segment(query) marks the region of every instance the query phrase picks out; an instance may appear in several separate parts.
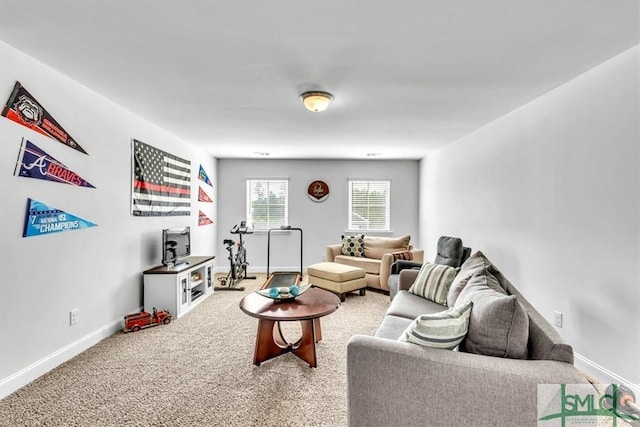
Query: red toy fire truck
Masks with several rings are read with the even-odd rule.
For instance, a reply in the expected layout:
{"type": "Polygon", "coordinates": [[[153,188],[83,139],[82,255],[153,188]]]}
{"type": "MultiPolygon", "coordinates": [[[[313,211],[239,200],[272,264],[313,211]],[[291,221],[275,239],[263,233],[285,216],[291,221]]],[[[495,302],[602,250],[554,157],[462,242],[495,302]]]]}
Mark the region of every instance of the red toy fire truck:
{"type": "Polygon", "coordinates": [[[152,314],[142,311],[142,312],[125,316],[124,321],[124,331],[127,332],[131,331],[135,332],[142,329],[159,325],[160,323],[165,324],[170,323],[172,316],[168,310],[162,310],[158,311],[155,307],[152,314]]]}

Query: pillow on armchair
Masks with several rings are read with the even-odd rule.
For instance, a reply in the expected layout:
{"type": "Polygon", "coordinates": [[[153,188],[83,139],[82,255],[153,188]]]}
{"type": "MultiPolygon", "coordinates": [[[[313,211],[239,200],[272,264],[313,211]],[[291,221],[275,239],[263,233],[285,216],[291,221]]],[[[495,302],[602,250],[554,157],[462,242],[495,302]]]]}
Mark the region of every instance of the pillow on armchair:
{"type": "Polygon", "coordinates": [[[341,251],[342,255],[357,257],[364,257],[364,235],[345,236],[343,235],[341,236],[342,242],[342,247],[341,251]]]}

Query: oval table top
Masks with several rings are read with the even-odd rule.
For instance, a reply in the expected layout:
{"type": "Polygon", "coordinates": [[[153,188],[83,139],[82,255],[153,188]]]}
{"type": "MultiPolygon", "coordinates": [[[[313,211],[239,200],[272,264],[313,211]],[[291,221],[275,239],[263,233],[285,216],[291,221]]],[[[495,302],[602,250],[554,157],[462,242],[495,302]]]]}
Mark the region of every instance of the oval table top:
{"type": "Polygon", "coordinates": [[[312,319],[318,318],[329,314],[337,310],[340,304],[340,300],[338,296],[325,290],[318,288],[311,288],[295,299],[278,301],[253,292],[243,297],[239,304],[241,310],[250,316],[260,319],[266,319],[276,321],[290,321],[312,319]]]}

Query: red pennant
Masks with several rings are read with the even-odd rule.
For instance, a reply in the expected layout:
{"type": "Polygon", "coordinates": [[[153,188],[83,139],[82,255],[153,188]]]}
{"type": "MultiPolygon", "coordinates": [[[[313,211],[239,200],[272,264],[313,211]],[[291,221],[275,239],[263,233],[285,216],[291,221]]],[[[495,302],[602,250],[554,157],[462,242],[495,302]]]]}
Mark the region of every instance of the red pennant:
{"type": "Polygon", "coordinates": [[[213,202],[212,200],[201,187],[199,187],[198,200],[198,201],[203,202],[207,202],[211,203],[213,202]]]}
{"type": "Polygon", "coordinates": [[[200,210],[199,213],[199,218],[198,225],[201,226],[206,225],[213,224],[213,221],[208,217],[200,210]]]}

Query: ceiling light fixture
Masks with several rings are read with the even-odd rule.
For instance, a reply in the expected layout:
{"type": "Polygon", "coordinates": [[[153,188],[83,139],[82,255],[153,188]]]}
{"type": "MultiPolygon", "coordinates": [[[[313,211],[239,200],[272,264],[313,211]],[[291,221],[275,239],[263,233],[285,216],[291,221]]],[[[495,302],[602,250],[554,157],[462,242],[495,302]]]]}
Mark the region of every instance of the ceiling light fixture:
{"type": "Polygon", "coordinates": [[[300,98],[304,105],[306,109],[312,112],[321,112],[327,109],[333,99],[333,95],[327,92],[323,91],[309,91],[301,94],[300,98]]]}

